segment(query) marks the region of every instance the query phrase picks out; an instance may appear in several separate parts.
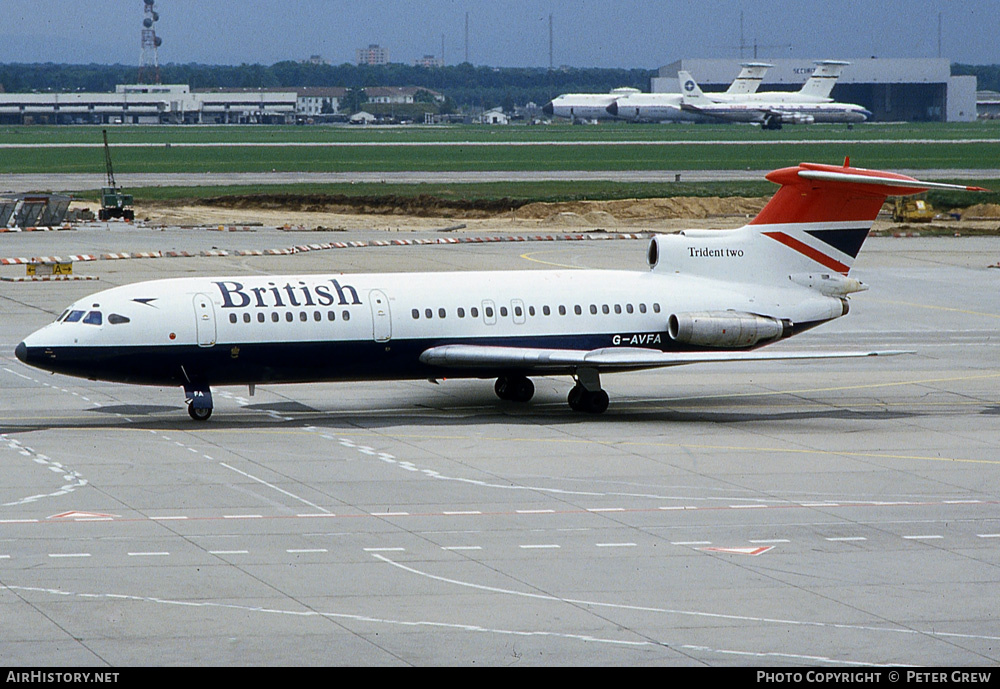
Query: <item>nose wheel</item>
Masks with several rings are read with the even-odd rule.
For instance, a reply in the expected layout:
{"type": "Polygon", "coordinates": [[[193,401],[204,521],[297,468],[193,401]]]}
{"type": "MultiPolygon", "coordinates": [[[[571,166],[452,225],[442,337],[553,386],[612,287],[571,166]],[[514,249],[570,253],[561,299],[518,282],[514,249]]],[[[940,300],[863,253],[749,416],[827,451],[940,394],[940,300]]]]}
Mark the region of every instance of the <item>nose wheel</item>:
{"type": "Polygon", "coordinates": [[[196,408],[189,405],[188,408],[188,412],[192,419],[199,421],[206,421],[211,416],[213,409],[211,408],[196,408]]]}
{"type": "Polygon", "coordinates": [[[212,413],[213,407],[211,392],[209,386],[193,386],[185,385],[184,390],[189,415],[194,420],[203,422],[208,420],[212,413]]]}

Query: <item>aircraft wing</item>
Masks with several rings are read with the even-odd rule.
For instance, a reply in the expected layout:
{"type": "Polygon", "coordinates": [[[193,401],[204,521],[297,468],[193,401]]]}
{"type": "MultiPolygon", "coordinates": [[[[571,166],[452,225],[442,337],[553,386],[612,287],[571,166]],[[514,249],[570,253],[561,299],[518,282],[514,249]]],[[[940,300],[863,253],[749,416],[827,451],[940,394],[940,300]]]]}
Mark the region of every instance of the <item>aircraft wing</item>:
{"type": "Polygon", "coordinates": [[[444,368],[508,369],[544,373],[572,372],[581,368],[591,368],[600,371],[621,371],[704,363],[851,358],[898,355],[911,352],[899,351],[850,351],[816,352],[768,350],[687,352],[665,352],[653,349],[626,347],[614,347],[589,350],[577,350],[455,344],[434,347],[424,351],[419,357],[423,363],[444,368]]]}

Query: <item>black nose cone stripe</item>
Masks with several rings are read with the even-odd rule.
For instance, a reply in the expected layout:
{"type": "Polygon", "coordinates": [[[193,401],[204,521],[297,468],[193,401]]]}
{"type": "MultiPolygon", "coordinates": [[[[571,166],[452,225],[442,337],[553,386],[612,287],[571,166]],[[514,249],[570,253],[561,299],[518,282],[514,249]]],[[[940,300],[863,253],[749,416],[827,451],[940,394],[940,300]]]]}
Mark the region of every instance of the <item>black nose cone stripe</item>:
{"type": "Polygon", "coordinates": [[[26,363],[27,357],[27,348],[23,341],[16,346],[14,351],[16,358],[22,362],[26,363]]]}

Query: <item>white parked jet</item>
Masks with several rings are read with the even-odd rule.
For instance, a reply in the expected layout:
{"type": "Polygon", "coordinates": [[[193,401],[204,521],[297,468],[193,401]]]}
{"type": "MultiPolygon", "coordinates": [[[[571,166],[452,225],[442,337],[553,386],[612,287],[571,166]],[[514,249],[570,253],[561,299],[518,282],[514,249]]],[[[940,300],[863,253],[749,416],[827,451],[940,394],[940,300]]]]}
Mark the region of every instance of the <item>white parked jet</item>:
{"type": "Polygon", "coordinates": [[[600,374],[698,363],[869,356],[878,352],[798,352],[758,349],[848,313],[847,295],[866,288],[847,274],[886,196],[916,193],[932,187],[971,189],[919,181],[899,174],[851,168],[846,160],[843,167],[805,163],[773,172],[766,177],[782,186],[753,221],[741,228],[727,231],[691,231],[653,237],[647,250],[648,271],[582,270],[196,277],[149,281],[107,289],[74,303],[51,324],[26,337],[14,350],[18,360],[41,369],[90,379],[162,386],[183,386],[192,418],[205,421],[212,413],[212,386],[331,381],[463,378],[496,378],[495,391],[504,400],[527,401],[534,393],[530,375],[568,375],[576,381],[567,399],[574,410],[600,414],[610,401],[600,382],[600,374]]]}
{"type": "MultiPolygon", "coordinates": [[[[712,121],[711,117],[700,116],[681,108],[682,93],[644,93],[636,91],[617,98],[607,106],[607,112],[617,119],[641,122],[695,122],[712,121]]],[[[741,71],[724,94],[712,95],[745,96],[755,93],[770,65],[765,63],[747,63],[742,66],[741,71]]]]}
{"type": "Polygon", "coordinates": [[[638,89],[624,87],[613,90],[606,94],[595,94],[577,93],[563,94],[544,105],[541,110],[548,116],[553,116],[576,120],[597,120],[608,119],[612,117],[606,108],[618,98],[635,93],[639,93],[638,89]]]}
{"type": "MultiPolygon", "coordinates": [[[[844,68],[851,63],[829,59],[815,62],[817,66],[809,78],[798,91],[771,91],[759,92],[755,90],[744,94],[734,93],[732,87],[724,93],[705,93],[707,97],[716,102],[722,102],[745,101],[750,102],[759,101],[788,103],[827,102],[833,101],[830,95],[844,68]]],[[[682,90],[687,91],[687,83],[682,80],[681,85],[682,90]]]]}
{"type": "Polygon", "coordinates": [[[684,93],[680,105],[681,109],[694,115],[730,122],[745,122],[761,124],[765,129],[780,129],[783,124],[842,123],[850,124],[863,122],[870,118],[872,113],[859,105],[834,102],[825,97],[811,96],[804,100],[793,94],[761,93],[721,100],[718,96],[712,97],[704,93],[688,72],[680,71],[677,75],[684,93]]]}

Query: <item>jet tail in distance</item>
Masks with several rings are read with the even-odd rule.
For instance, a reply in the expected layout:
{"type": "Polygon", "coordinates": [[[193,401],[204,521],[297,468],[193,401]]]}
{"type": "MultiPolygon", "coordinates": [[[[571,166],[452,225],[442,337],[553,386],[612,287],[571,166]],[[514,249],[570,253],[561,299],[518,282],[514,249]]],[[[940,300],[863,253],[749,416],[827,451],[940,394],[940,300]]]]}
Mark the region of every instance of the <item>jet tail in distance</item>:
{"type": "Polygon", "coordinates": [[[833,87],[840,76],[844,68],[850,64],[849,62],[830,60],[818,61],[816,69],[800,90],[799,95],[819,99],[829,99],[833,87]]]}
{"type": "Polygon", "coordinates": [[[767,63],[744,63],[742,67],[741,71],[734,81],[730,85],[725,93],[732,95],[746,95],[756,93],[762,81],[765,74],[772,65],[767,63]]]}

